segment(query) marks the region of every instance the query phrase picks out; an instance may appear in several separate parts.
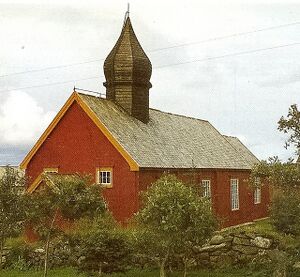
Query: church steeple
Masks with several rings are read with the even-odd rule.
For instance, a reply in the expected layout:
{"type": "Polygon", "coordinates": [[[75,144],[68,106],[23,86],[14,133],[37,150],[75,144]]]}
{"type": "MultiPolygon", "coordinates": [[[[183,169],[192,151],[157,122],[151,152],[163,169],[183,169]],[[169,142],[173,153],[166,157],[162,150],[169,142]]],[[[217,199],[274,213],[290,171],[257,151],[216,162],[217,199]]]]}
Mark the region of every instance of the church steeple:
{"type": "Polygon", "coordinates": [[[132,116],[145,123],[149,122],[149,90],[152,86],[150,82],[152,67],[151,63],[141,46],[133,30],[129,16],[127,14],[121,34],[115,45],[106,59],[104,63],[104,72],[106,80],[104,84],[106,88],[106,98],[113,101],[122,107],[132,116]]]}

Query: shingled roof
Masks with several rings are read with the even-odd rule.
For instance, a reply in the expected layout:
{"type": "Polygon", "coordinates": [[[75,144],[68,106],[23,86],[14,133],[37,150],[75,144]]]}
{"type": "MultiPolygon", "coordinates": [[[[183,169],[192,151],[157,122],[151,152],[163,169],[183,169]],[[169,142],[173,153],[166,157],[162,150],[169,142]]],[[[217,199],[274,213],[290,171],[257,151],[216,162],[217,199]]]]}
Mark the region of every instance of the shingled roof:
{"type": "Polygon", "coordinates": [[[236,169],[250,169],[258,160],[237,138],[224,136],[217,131],[208,121],[197,119],[175,114],[168,113],[153,109],[150,109],[150,121],[146,124],[129,115],[119,106],[109,100],[89,95],[78,93],[79,97],[87,104],[94,113],[118,142],[141,168],[213,168],[236,169]]]}

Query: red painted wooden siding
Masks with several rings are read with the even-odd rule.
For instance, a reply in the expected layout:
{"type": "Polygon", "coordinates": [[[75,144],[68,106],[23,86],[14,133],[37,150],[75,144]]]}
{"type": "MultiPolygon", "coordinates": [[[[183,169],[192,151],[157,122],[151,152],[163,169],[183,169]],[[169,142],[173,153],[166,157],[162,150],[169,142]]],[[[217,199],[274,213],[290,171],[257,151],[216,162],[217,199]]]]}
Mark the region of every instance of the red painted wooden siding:
{"type": "MultiPolygon", "coordinates": [[[[167,171],[175,175],[184,182],[200,184],[202,179],[211,179],[212,207],[216,214],[221,220],[222,227],[226,227],[240,224],[252,221],[256,219],[263,218],[268,216],[268,207],[270,199],[268,186],[262,186],[262,195],[260,204],[254,204],[254,193],[253,189],[249,188],[247,180],[251,171],[243,170],[207,169],[190,171],[184,170],[176,170],[172,169],[167,171]],[[239,180],[239,210],[235,211],[231,211],[230,184],[230,180],[231,178],[239,180]]],[[[139,180],[140,178],[139,190],[143,191],[163,174],[164,170],[144,170],[140,172],[139,180]]]]}
{"type": "MultiPolygon", "coordinates": [[[[113,188],[108,188],[104,190],[104,195],[108,203],[110,210],[117,220],[124,222],[129,218],[138,210],[139,204],[139,192],[146,189],[151,183],[155,181],[162,175],[165,170],[161,169],[142,169],[138,172],[132,172],[125,160],[99,129],[86,114],[76,102],[68,110],[64,116],[28,164],[26,174],[29,179],[29,185],[46,167],[58,167],[59,173],[72,173],[76,172],[84,174],[91,174],[95,179],[96,167],[113,167],[113,188]]],[[[169,172],[175,174],[181,179],[186,182],[195,182],[200,184],[202,179],[211,179],[212,208],[223,221],[222,226],[225,227],[252,221],[252,220],[268,216],[269,192],[267,187],[263,187],[261,204],[254,205],[254,197],[253,190],[250,189],[246,181],[249,177],[249,171],[245,170],[226,170],[222,169],[218,170],[213,169],[209,170],[175,170],[173,169],[169,172]],[[235,178],[239,179],[239,189],[240,209],[237,211],[231,211],[230,193],[230,178],[235,178]]]]}
{"type": "Polygon", "coordinates": [[[64,174],[76,172],[84,174],[89,174],[95,177],[97,167],[113,167],[113,188],[108,188],[103,191],[110,210],[116,219],[124,221],[132,215],[137,209],[137,173],[130,171],[129,166],[125,160],[75,101],[58,124],[30,161],[26,170],[26,174],[29,179],[29,184],[33,182],[38,175],[43,171],[43,168],[52,167],[58,167],[58,172],[64,174]]]}

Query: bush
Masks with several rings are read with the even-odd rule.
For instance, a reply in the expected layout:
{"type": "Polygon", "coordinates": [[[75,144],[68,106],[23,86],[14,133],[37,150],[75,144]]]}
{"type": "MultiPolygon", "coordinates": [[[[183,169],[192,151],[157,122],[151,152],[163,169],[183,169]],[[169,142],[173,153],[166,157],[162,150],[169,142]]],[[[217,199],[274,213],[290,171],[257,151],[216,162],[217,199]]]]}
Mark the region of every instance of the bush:
{"type": "Polygon", "coordinates": [[[23,237],[17,237],[19,238],[14,238],[7,240],[6,245],[9,250],[6,256],[6,260],[5,265],[6,268],[11,268],[19,270],[27,270],[32,264],[30,257],[30,253],[32,253],[33,249],[33,245],[27,244],[23,237]]]}
{"type": "Polygon", "coordinates": [[[87,220],[81,220],[76,229],[69,233],[69,239],[71,250],[75,255],[73,258],[74,265],[80,269],[89,272],[97,272],[100,274],[103,272],[107,273],[118,272],[124,272],[127,270],[131,254],[131,248],[126,233],[120,228],[117,225],[109,215],[104,218],[101,218],[93,221],[87,220]]]}
{"type": "Polygon", "coordinates": [[[272,203],[271,208],[271,221],[275,228],[279,231],[289,234],[296,235],[300,235],[300,197],[298,193],[283,193],[275,196],[272,203]]]}

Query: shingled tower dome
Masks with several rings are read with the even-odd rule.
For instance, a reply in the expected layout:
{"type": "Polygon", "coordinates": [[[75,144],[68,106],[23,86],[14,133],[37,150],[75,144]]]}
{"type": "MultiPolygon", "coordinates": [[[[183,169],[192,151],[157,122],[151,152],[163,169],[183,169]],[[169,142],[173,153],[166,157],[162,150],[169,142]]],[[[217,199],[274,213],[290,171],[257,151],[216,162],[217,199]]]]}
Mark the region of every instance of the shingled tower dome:
{"type": "Polygon", "coordinates": [[[152,67],[151,63],[141,46],[133,30],[129,16],[128,15],[124,24],[120,37],[104,62],[104,72],[106,80],[104,84],[106,88],[106,98],[113,101],[122,107],[132,116],[145,123],[149,122],[149,90],[152,86],[150,82],[152,67]]]}

